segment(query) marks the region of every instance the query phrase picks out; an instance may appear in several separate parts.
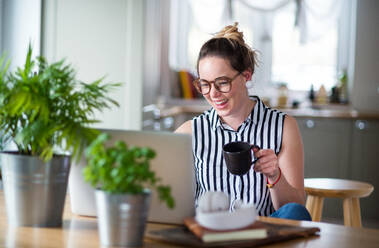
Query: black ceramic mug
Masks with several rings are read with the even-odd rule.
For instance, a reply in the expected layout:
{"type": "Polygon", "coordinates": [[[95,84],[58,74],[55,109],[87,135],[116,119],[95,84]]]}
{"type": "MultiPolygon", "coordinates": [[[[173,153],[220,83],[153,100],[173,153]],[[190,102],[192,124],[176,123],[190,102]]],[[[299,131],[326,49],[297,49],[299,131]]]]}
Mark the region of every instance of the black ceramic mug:
{"type": "Polygon", "coordinates": [[[257,148],[260,149],[258,146],[249,144],[250,143],[237,141],[238,142],[233,142],[223,145],[223,155],[229,172],[236,175],[243,175],[249,171],[251,167],[258,159],[252,161],[252,157],[251,153],[253,148],[257,148]]]}

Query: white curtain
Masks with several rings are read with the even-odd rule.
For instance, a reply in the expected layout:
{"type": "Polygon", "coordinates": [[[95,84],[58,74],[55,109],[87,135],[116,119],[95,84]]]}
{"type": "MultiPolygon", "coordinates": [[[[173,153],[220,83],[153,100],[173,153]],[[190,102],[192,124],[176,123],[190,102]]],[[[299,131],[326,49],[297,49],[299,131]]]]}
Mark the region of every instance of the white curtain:
{"type": "Polygon", "coordinates": [[[268,0],[270,1],[264,0],[237,0],[243,4],[247,7],[253,10],[265,12],[272,12],[278,10],[283,7],[287,5],[291,0],[268,0]]]}
{"type": "Polygon", "coordinates": [[[225,26],[230,24],[231,17],[230,14],[230,4],[229,0],[189,0],[192,12],[193,20],[196,26],[202,31],[206,33],[214,33],[220,30],[225,26]]]}
{"type": "Polygon", "coordinates": [[[331,26],[336,24],[340,16],[343,2],[343,0],[273,0],[269,1],[265,0],[237,0],[239,1],[252,10],[264,12],[273,12],[277,11],[294,1],[297,7],[295,13],[295,26],[299,28],[300,36],[300,43],[304,44],[310,41],[320,38],[325,31],[331,26]]]}
{"type": "Polygon", "coordinates": [[[300,33],[300,43],[304,44],[310,42],[310,41],[319,39],[331,26],[335,26],[338,22],[340,16],[343,3],[344,0],[319,0],[315,1],[309,0],[303,0],[300,5],[300,9],[298,26],[300,33]]]}
{"type": "MultiPolygon", "coordinates": [[[[304,44],[310,41],[320,38],[328,27],[336,24],[341,13],[341,9],[343,4],[343,0],[269,0],[234,0],[239,2],[253,11],[257,11],[270,13],[274,13],[292,2],[296,3],[297,8],[294,14],[296,22],[293,24],[299,29],[300,35],[300,43],[304,44]]],[[[231,23],[232,7],[231,0],[188,0],[190,4],[192,12],[193,20],[200,30],[207,33],[214,33],[231,23]]]]}

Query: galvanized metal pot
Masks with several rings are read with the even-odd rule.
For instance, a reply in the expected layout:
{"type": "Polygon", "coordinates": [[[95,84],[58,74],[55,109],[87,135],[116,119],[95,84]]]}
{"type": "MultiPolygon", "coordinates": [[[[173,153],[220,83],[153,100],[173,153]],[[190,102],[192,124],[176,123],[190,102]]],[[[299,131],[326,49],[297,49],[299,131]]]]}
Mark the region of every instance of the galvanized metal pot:
{"type": "Polygon", "coordinates": [[[137,247],[143,245],[143,239],[148,212],[150,204],[151,194],[148,189],[144,193],[135,195],[129,194],[112,194],[99,190],[97,190],[95,194],[97,207],[98,225],[100,236],[101,245],[112,246],[137,247]]]}
{"type": "Polygon", "coordinates": [[[9,224],[15,226],[55,227],[62,225],[62,216],[64,207],[70,167],[70,156],[55,156],[48,162],[44,162],[38,157],[34,156],[20,155],[16,153],[8,152],[1,152],[0,157],[3,180],[3,184],[7,214],[9,224]]]}

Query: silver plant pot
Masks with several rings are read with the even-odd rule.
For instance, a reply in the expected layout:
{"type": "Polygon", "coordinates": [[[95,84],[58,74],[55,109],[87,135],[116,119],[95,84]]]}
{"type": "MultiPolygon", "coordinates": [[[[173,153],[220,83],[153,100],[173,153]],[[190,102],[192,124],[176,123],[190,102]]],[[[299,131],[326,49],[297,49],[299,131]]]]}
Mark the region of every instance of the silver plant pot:
{"type": "Polygon", "coordinates": [[[56,227],[62,225],[62,218],[66,194],[70,164],[70,156],[55,156],[48,162],[43,162],[39,157],[33,156],[21,155],[10,152],[1,152],[0,155],[4,191],[8,222],[12,226],[56,227]]]}
{"type": "Polygon", "coordinates": [[[129,194],[112,194],[99,190],[97,190],[95,194],[97,207],[98,225],[100,236],[101,245],[110,246],[137,247],[142,246],[147,217],[150,204],[151,194],[149,190],[147,190],[142,194],[135,195],[129,194]]]}

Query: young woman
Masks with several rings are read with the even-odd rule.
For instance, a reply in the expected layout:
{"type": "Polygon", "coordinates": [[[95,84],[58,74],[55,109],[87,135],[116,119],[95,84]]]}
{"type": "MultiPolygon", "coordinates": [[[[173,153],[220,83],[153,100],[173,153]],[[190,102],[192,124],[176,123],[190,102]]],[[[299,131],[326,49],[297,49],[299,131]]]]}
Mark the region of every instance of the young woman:
{"type": "Polygon", "coordinates": [[[305,199],[303,169],[303,150],[301,138],[295,119],[279,111],[266,107],[258,96],[249,96],[246,86],[246,82],[252,79],[256,63],[256,53],[244,42],[243,33],[238,30],[237,23],[232,26],[227,26],[204,44],[200,51],[197,64],[198,79],[194,81],[195,86],[213,108],[180,126],[175,132],[192,134],[196,176],[196,200],[207,191],[221,191],[229,195],[231,199],[231,206],[238,200],[247,203],[254,203],[259,215],[293,219],[310,220],[310,215],[303,206],[305,199]],[[259,159],[247,174],[240,176],[230,174],[227,170],[222,154],[222,146],[233,141],[243,141],[260,146],[260,150],[254,149],[254,156],[259,159]]]}

